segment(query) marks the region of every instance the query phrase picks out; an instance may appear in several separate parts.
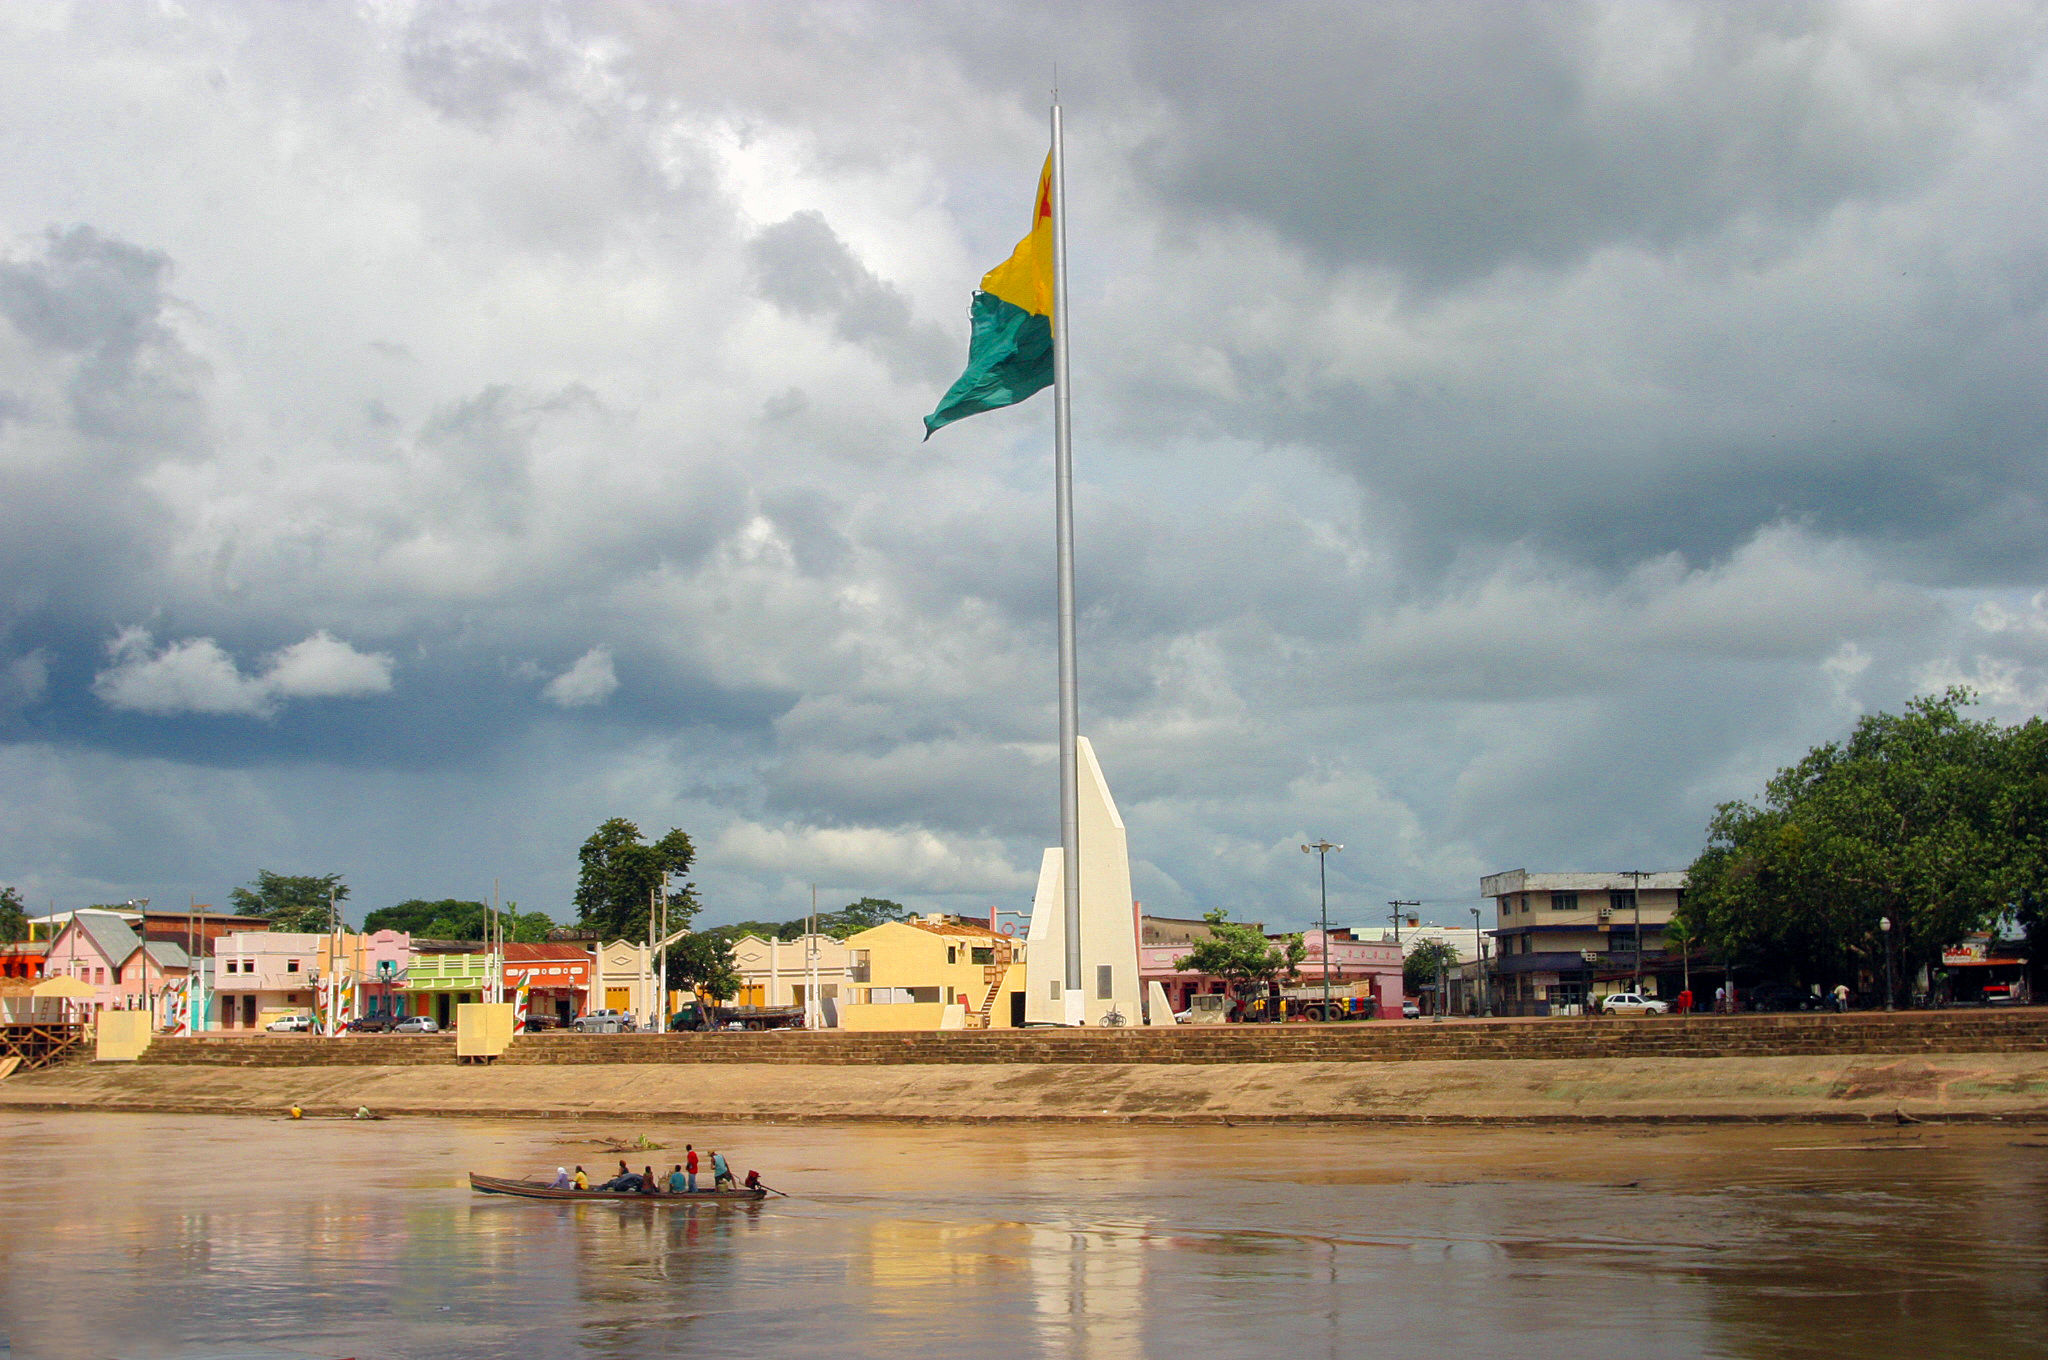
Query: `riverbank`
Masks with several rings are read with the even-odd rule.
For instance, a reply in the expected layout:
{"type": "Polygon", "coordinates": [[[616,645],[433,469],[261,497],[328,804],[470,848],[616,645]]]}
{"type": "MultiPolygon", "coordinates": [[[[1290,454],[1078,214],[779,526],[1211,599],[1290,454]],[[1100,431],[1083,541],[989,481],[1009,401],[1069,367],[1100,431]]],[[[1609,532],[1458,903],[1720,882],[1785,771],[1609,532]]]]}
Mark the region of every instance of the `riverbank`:
{"type": "Polygon", "coordinates": [[[1957,1054],[1364,1062],[806,1065],[789,1063],[225,1067],[92,1063],[11,1078],[0,1084],[0,1109],[273,1115],[295,1102],[315,1114],[344,1114],[362,1106],[391,1117],[666,1118],[706,1121],[809,1122],[1059,1122],[1176,1124],[1315,1123],[1492,1123],[1820,1121],[1977,1120],[2048,1121],[2048,1053],[1957,1054]]]}

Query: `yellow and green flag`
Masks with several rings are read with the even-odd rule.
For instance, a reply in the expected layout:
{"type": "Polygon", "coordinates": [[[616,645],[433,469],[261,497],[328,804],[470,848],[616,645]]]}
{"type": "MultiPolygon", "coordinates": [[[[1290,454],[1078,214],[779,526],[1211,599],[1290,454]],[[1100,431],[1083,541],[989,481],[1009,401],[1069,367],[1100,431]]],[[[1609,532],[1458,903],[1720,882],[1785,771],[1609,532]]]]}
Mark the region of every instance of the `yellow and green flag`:
{"type": "Polygon", "coordinates": [[[936,430],[963,417],[1019,403],[1053,382],[1054,269],[1051,188],[1051,160],[1049,156],[1038,185],[1032,228],[1006,261],[986,274],[972,300],[970,353],[964,372],[925,421],[927,439],[936,430]]]}

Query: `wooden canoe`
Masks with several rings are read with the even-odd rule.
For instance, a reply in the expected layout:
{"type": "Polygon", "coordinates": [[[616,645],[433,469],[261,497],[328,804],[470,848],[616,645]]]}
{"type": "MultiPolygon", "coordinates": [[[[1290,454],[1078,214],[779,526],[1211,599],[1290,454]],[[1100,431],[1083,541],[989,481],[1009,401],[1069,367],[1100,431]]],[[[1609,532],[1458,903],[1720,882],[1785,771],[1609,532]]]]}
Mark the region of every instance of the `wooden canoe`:
{"type": "Polygon", "coordinates": [[[677,1194],[665,1193],[653,1195],[620,1191],[554,1189],[547,1183],[491,1177],[472,1172],[468,1176],[473,1190],[488,1194],[500,1194],[532,1199],[560,1201],[596,1201],[675,1206],[702,1203],[754,1202],[767,1198],[766,1189],[702,1190],[677,1194]]]}

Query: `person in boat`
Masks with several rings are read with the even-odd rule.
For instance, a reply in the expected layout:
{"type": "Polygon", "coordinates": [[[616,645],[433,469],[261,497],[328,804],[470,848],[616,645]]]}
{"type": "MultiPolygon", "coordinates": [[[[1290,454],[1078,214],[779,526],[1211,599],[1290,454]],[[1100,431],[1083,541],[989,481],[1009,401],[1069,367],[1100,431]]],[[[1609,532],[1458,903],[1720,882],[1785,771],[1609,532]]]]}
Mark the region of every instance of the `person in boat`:
{"type": "Polygon", "coordinates": [[[686,1174],[680,1164],[675,1164],[667,1179],[667,1189],[669,1194],[684,1194],[689,1192],[686,1174]]]}
{"type": "Polygon", "coordinates": [[[710,1156],[714,1189],[722,1190],[735,1188],[736,1184],[724,1155],[714,1149],[710,1156]]]}
{"type": "Polygon", "coordinates": [[[760,1180],[758,1171],[750,1169],[744,1181],[744,1188],[749,1191],[758,1191],[760,1187],[760,1180]]]}
{"type": "Polygon", "coordinates": [[[622,1158],[618,1165],[618,1171],[616,1175],[596,1188],[602,1191],[619,1191],[637,1187],[628,1185],[628,1181],[637,1181],[638,1177],[631,1170],[622,1158]]]}
{"type": "Polygon", "coordinates": [[[566,1168],[558,1166],[554,1180],[550,1184],[549,1189],[560,1190],[567,1190],[572,1188],[571,1178],[566,1168]]]}
{"type": "Polygon", "coordinates": [[[699,1158],[692,1144],[686,1144],[685,1166],[688,1182],[688,1189],[692,1194],[697,1191],[697,1177],[699,1169],[699,1158]]]}
{"type": "Polygon", "coordinates": [[[577,1190],[587,1191],[590,1187],[588,1175],[584,1168],[578,1165],[571,1178],[572,1187],[577,1190]]]}
{"type": "Polygon", "coordinates": [[[661,1187],[661,1181],[653,1174],[651,1166],[643,1168],[640,1179],[639,1193],[650,1195],[659,1194],[661,1187]]]}

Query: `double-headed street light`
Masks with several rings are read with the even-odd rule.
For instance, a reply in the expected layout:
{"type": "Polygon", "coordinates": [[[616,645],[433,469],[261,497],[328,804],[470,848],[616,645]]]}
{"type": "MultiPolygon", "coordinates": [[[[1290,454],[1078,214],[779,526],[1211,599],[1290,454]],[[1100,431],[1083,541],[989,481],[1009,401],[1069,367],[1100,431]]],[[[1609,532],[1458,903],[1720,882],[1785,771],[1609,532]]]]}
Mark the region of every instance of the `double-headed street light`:
{"type": "Polygon", "coordinates": [[[1319,881],[1321,900],[1321,936],[1323,1000],[1323,1019],[1329,1019],[1331,1000],[1330,977],[1330,945],[1327,912],[1327,855],[1332,852],[1341,852],[1344,846],[1321,840],[1312,844],[1304,844],[1300,847],[1303,853],[1316,853],[1319,861],[1319,881]]]}

